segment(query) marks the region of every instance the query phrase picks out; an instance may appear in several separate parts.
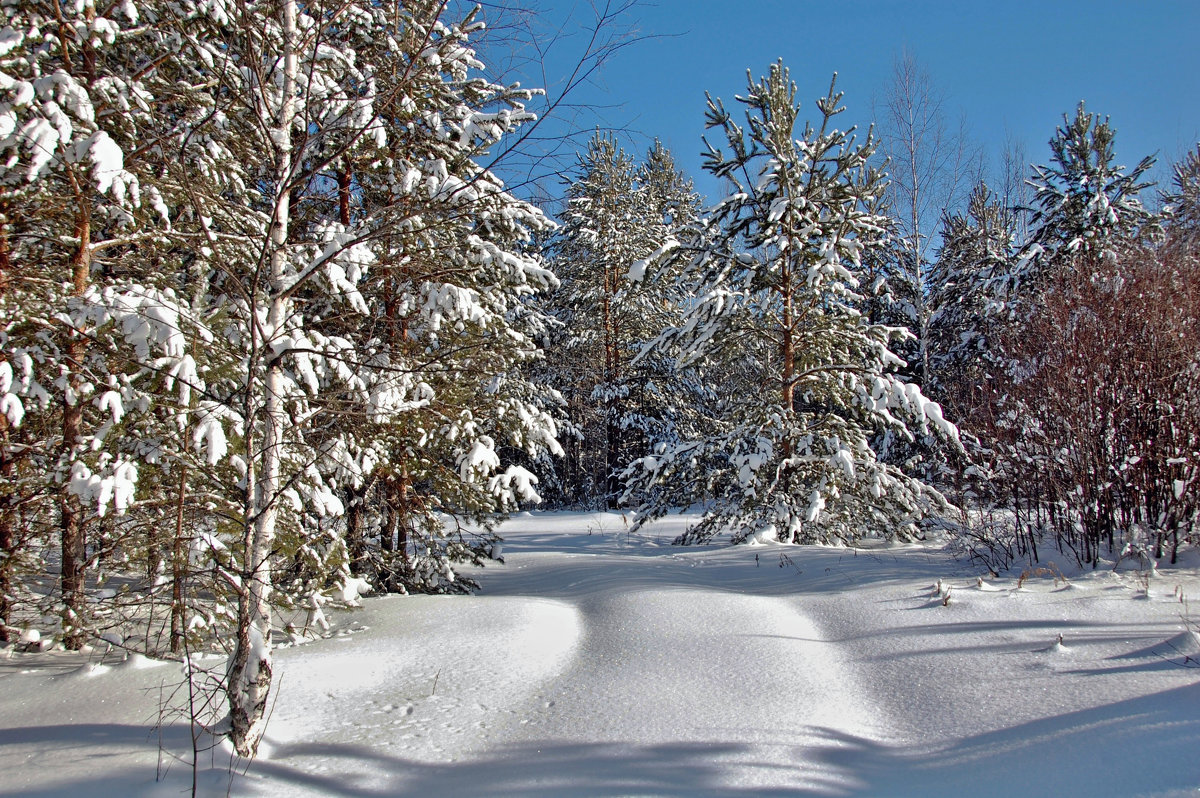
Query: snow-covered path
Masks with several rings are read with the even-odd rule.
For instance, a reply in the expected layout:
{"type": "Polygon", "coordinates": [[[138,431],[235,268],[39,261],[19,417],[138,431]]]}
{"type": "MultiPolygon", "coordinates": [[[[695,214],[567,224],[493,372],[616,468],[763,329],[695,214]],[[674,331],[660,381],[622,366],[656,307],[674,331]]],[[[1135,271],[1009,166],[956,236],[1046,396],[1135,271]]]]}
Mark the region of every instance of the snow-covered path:
{"type": "MultiPolygon", "coordinates": [[[[930,794],[1192,795],[1200,777],[1190,752],[1200,745],[1200,692],[1196,671],[1167,660],[1182,630],[1168,587],[1156,600],[1139,601],[1133,580],[1112,574],[1091,576],[1086,587],[1038,577],[1022,588],[1015,576],[995,585],[979,582],[970,568],[939,553],[916,548],[861,550],[771,546],[681,549],[668,546],[681,521],[633,538],[614,516],[556,514],[517,518],[506,528],[508,564],[479,574],[485,588],[477,598],[403,599],[425,622],[422,671],[454,674],[448,695],[427,715],[432,697],[417,701],[411,722],[426,736],[397,738],[395,748],[372,743],[372,758],[347,757],[314,765],[319,750],[276,751],[256,767],[262,794],[291,790],[298,794],[508,796],[926,796],[930,794]],[[501,622],[529,602],[541,607],[537,650],[510,643],[522,624],[501,622]],[[1157,757],[1176,763],[1148,778],[1140,762],[1157,757]],[[468,632],[469,625],[494,649],[481,658],[468,632]],[[306,782],[315,767],[341,780],[306,782]],[[935,590],[940,581],[953,589],[948,603],[935,590]],[[1072,646],[1053,646],[1060,632],[1072,646]]],[[[396,687],[400,692],[427,689],[421,681],[396,687]]]]}
{"type": "MultiPolygon", "coordinates": [[[[276,700],[261,757],[232,781],[221,752],[206,753],[200,766],[200,795],[430,798],[434,796],[921,796],[937,795],[1200,796],[1200,646],[1186,597],[1200,593],[1200,553],[1184,566],[1155,574],[1105,569],[1062,580],[1050,569],[989,580],[935,548],[883,546],[849,549],[773,545],[676,549],[668,544],[684,522],[675,518],[633,537],[614,514],[523,514],[504,527],[507,562],[475,574],[484,587],[476,597],[383,597],[335,617],[330,637],[278,651],[276,700]]],[[[82,668],[66,654],[10,655],[0,661],[0,795],[176,796],[191,786],[186,728],[152,729],[163,692],[179,682],[178,666],[140,662],[82,668]]]]}
{"type": "MultiPolygon", "coordinates": [[[[535,787],[548,795],[571,784],[578,788],[682,791],[744,789],[758,794],[770,788],[818,788],[846,780],[809,751],[839,735],[868,731],[876,724],[859,700],[861,689],[839,663],[835,647],[823,641],[812,621],[780,597],[745,595],[708,588],[676,588],[668,591],[626,590],[619,575],[611,585],[578,600],[583,632],[575,657],[561,674],[547,683],[519,726],[504,733],[504,747],[536,752],[536,756],[520,757],[523,793],[535,787]]],[[[623,572],[639,567],[631,563],[616,567],[623,572]]]]}

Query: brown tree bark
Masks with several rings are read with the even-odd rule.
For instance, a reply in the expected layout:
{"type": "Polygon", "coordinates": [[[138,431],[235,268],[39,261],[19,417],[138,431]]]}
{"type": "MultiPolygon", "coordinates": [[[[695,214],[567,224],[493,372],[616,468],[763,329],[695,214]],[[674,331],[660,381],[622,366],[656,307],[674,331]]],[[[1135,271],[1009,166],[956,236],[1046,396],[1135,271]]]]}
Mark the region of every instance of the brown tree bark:
{"type": "MultiPolygon", "coordinates": [[[[68,483],[64,481],[59,494],[61,535],[61,581],[63,644],[69,650],[79,650],[87,639],[85,612],[86,543],[83,513],[79,500],[70,493],[68,483]]],[[[86,356],[86,339],[75,330],[66,330],[67,387],[62,398],[62,432],[61,453],[64,464],[69,469],[74,459],[83,430],[82,377],[83,362],[86,356]]],[[[91,264],[91,242],[90,209],[76,184],[78,202],[75,232],[78,243],[71,261],[73,296],[82,296],[89,284],[91,264]]]]}

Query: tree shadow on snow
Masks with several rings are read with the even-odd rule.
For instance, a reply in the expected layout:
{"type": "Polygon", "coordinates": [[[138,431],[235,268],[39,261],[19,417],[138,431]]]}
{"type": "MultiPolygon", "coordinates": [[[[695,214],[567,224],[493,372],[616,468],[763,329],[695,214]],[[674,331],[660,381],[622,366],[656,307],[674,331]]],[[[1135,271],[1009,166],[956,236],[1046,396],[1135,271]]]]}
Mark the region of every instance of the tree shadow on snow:
{"type": "MultiPolygon", "coordinates": [[[[272,746],[267,757],[252,763],[248,777],[233,780],[233,795],[274,795],[294,792],[348,798],[425,798],[435,795],[547,798],[554,796],[763,796],[770,798],[809,796],[920,796],[967,793],[978,798],[1026,794],[1126,796],[1153,790],[1194,788],[1200,781],[1200,684],[1009,726],[961,739],[942,739],[934,727],[923,745],[896,746],[826,728],[807,728],[802,742],[787,741],[785,732],[777,744],[694,742],[651,744],[622,742],[566,743],[550,740],[497,748],[457,762],[431,763],[364,746],[305,742],[272,746]]],[[[113,772],[33,790],[0,782],[0,795],[165,795],[187,782],[187,766],[175,761],[169,783],[153,784],[153,759],[158,737],[145,725],[63,724],[0,730],[0,746],[37,744],[68,758],[76,746],[89,749],[99,759],[119,749],[144,751],[145,770],[113,772]]],[[[225,767],[209,765],[201,780],[213,794],[223,794],[229,780],[225,767]]],[[[165,743],[176,751],[187,738],[185,727],[167,729],[165,743]]]]}
{"type": "Polygon", "coordinates": [[[536,742],[494,749],[477,757],[443,764],[420,762],[359,747],[299,744],[278,748],[270,760],[256,762],[251,772],[265,794],[292,786],[330,796],[421,798],[436,795],[548,798],[563,795],[600,797],[634,795],[681,796],[913,796],[966,793],[979,798],[1028,794],[1125,796],[1165,789],[1193,789],[1200,781],[1200,711],[1200,684],[1001,728],[962,739],[941,739],[932,727],[926,744],[895,746],[825,728],[807,728],[805,742],[774,745],[694,742],[661,744],[536,742]],[[320,760],[327,772],[311,773],[311,763],[320,760]]]}

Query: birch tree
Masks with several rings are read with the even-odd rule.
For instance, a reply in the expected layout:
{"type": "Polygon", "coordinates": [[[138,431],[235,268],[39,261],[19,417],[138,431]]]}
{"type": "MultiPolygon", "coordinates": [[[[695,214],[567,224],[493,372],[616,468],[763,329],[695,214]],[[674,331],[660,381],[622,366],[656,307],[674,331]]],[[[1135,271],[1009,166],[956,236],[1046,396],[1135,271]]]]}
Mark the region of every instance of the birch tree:
{"type": "Polygon", "coordinates": [[[894,60],[892,80],[887,87],[879,120],[881,154],[887,158],[890,179],[887,189],[891,207],[898,217],[901,238],[906,244],[902,266],[908,285],[902,295],[911,304],[909,325],[915,336],[915,355],[914,374],[918,383],[927,387],[931,376],[927,340],[931,311],[926,300],[931,286],[932,255],[939,216],[962,199],[979,168],[979,156],[970,148],[962,123],[956,127],[947,117],[944,97],[929,74],[909,51],[905,50],[894,60]]]}

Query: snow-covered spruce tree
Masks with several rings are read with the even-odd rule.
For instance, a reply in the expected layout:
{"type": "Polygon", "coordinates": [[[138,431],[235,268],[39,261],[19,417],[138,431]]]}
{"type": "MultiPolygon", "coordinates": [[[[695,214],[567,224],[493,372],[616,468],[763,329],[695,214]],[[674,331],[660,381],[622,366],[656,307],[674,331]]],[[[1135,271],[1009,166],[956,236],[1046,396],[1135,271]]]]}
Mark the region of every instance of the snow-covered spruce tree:
{"type": "Polygon", "coordinates": [[[578,177],[570,183],[563,227],[550,246],[553,266],[563,285],[546,303],[561,325],[560,344],[551,350],[548,371],[564,397],[573,442],[563,465],[568,500],[583,501],[598,498],[608,507],[615,507],[623,490],[619,476],[625,465],[671,424],[660,412],[671,404],[666,396],[679,385],[654,357],[632,362],[642,346],[678,316],[683,303],[671,274],[659,274],[652,280],[643,280],[641,263],[661,248],[673,246],[675,233],[695,220],[698,202],[689,180],[679,173],[668,151],[656,142],[641,165],[619,147],[611,136],[597,133],[580,159],[578,177]]]}
{"type": "Polygon", "coordinates": [[[951,452],[942,458],[946,466],[937,481],[964,510],[973,509],[1004,494],[992,471],[994,456],[991,445],[998,384],[996,375],[1004,369],[1000,361],[1000,332],[1003,326],[997,316],[998,303],[997,292],[1014,259],[1014,236],[1010,227],[1012,216],[982,182],[973,191],[963,212],[943,215],[940,247],[931,274],[933,289],[927,303],[930,310],[928,350],[931,382],[925,391],[942,405],[962,431],[962,458],[951,452]]]}
{"type": "Polygon", "coordinates": [[[748,81],[744,129],[718,100],[709,99],[706,124],[725,135],[729,153],[710,146],[706,169],[730,184],[730,195],[711,211],[705,245],[693,253],[683,276],[695,298],[682,323],[665,331],[655,344],[675,353],[682,364],[731,366],[743,372],[745,384],[724,393],[708,436],[661,446],[626,469],[630,485],[665,484],[639,512],[639,523],[690,501],[707,501],[706,517],[680,537],[680,542],[702,541],[729,530],[736,542],[754,536],[797,542],[852,541],[865,536],[915,536],[917,520],[944,503],[937,492],[880,460],[869,444],[872,433],[885,427],[910,435],[909,422],[953,436],[956,430],[942,419],[939,407],[893,373],[903,363],[888,350],[888,342],[905,332],[870,322],[852,306],[859,298],[854,274],[866,249],[878,243],[885,223],[868,209],[883,187],[883,177],[868,164],[875,145],[870,136],[862,144],[833,125],[842,96],[833,88],[817,102],[819,126],[807,125],[795,139],[799,110],[788,71],[778,62],[760,82],[748,81]]]}
{"type": "Polygon", "coordinates": [[[613,137],[597,132],[580,158],[577,177],[569,184],[563,226],[552,246],[552,264],[562,284],[553,299],[564,333],[553,359],[559,387],[564,397],[573,440],[564,466],[572,500],[600,496],[607,507],[616,505],[616,467],[626,450],[619,421],[625,398],[618,385],[628,358],[630,321],[619,296],[628,283],[628,266],[649,252],[640,227],[641,209],[637,207],[636,165],[633,158],[618,147],[613,137]]]}

